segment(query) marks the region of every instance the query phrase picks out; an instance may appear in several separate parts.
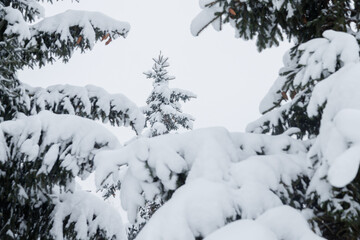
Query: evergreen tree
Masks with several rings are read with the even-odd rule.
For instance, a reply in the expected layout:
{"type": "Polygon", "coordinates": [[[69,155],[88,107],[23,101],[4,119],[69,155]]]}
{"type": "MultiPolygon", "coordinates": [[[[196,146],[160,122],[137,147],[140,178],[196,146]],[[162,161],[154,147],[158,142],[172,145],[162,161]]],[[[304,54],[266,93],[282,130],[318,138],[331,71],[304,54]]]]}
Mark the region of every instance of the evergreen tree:
{"type": "MultiPolygon", "coordinates": [[[[169,89],[169,81],[174,80],[175,77],[168,75],[167,67],[169,67],[168,58],[165,57],[160,53],[157,59],[153,59],[154,63],[152,70],[144,73],[148,79],[153,79],[153,89],[146,102],[147,106],[143,109],[146,116],[146,122],[149,126],[148,132],[149,137],[154,137],[175,131],[182,127],[186,129],[192,129],[192,126],[194,119],[191,115],[182,113],[180,101],[181,100],[185,102],[197,96],[189,91],[175,88],[169,89]]],[[[128,238],[133,240],[155,212],[160,208],[163,203],[162,199],[158,197],[153,200],[146,200],[145,205],[139,208],[139,212],[135,224],[130,227],[128,231],[128,238]]]]}
{"type": "MultiPolygon", "coordinates": [[[[277,44],[285,37],[294,41],[295,45],[284,57],[284,66],[280,71],[280,75],[260,104],[260,110],[264,115],[259,119],[248,125],[247,131],[259,133],[269,133],[277,135],[291,131],[296,132],[298,139],[309,140],[309,151],[306,157],[313,162],[312,166],[314,173],[310,177],[311,181],[304,181],[305,192],[303,201],[305,206],[312,209],[315,216],[311,221],[314,227],[327,239],[358,239],[360,235],[358,229],[360,228],[359,187],[358,166],[349,167],[349,161],[354,158],[350,153],[353,149],[353,142],[348,140],[348,136],[339,130],[345,127],[336,125],[336,119],[343,115],[341,111],[346,108],[358,109],[354,104],[358,94],[352,89],[358,89],[358,85],[354,82],[358,75],[355,70],[358,66],[359,50],[360,2],[351,0],[317,1],[300,0],[270,1],[229,1],[221,0],[217,1],[205,0],[200,2],[203,10],[192,23],[192,34],[197,35],[211,23],[219,31],[223,23],[230,23],[235,30],[236,36],[245,39],[255,39],[259,51],[277,44]],[[345,183],[339,184],[335,179],[351,176],[345,183]],[[351,175],[348,171],[337,175],[339,169],[353,170],[351,175]],[[344,75],[347,71],[352,75],[344,75]]],[[[350,119],[356,119],[356,111],[346,117],[350,119]]],[[[349,128],[353,127],[355,133],[356,126],[348,124],[349,128]]],[[[292,186],[295,191],[299,186],[292,186]]]]}
{"type": "Polygon", "coordinates": [[[96,41],[108,39],[106,44],[118,37],[126,37],[130,25],[93,12],[70,11],[44,19],[44,10],[37,0],[0,0],[0,159],[0,239],[7,239],[124,239],[125,235],[121,227],[121,218],[114,214],[114,210],[90,194],[78,190],[75,185],[75,176],[85,178],[95,170],[93,159],[98,152],[104,149],[112,149],[119,145],[116,138],[89,119],[98,119],[116,125],[132,126],[136,132],[141,132],[144,124],[142,112],[132,102],[122,95],[112,95],[100,88],[89,86],[83,88],[71,86],[56,86],[45,89],[33,88],[22,83],[17,77],[16,72],[25,67],[43,66],[59,58],[65,62],[69,60],[74,50],[79,49],[83,52],[92,48],[96,41]],[[40,20],[37,24],[32,24],[36,19],[40,20]],[[114,222],[105,220],[113,218],[114,222]]]}
{"type": "Polygon", "coordinates": [[[340,60],[335,65],[335,69],[325,69],[315,79],[312,75],[305,83],[299,83],[307,68],[304,58],[308,59],[308,52],[298,46],[314,38],[321,38],[326,30],[333,30],[346,32],[356,36],[360,25],[360,2],[349,0],[331,1],[327,0],[319,1],[310,1],[306,0],[296,1],[290,0],[280,1],[276,0],[268,1],[246,1],[204,0],[199,2],[203,10],[192,22],[192,34],[197,35],[211,23],[217,30],[221,30],[222,24],[229,23],[233,26],[236,32],[236,36],[246,40],[255,39],[259,51],[277,44],[286,37],[294,40],[295,45],[285,57],[285,67],[281,69],[279,78],[271,89],[269,93],[260,106],[261,113],[265,114],[275,109],[280,112],[277,117],[269,121],[270,117],[263,121],[261,129],[253,125],[249,125],[249,130],[265,133],[280,134],[293,127],[299,128],[300,132],[296,135],[301,138],[315,136],[319,133],[321,115],[311,118],[305,113],[312,90],[316,83],[324,79],[341,67],[340,60]],[[291,103],[284,104],[287,100],[291,103]]]}
{"type": "Polygon", "coordinates": [[[181,127],[188,129],[192,129],[192,126],[194,119],[191,115],[183,113],[181,107],[180,100],[186,102],[192,98],[196,98],[196,95],[188,91],[175,88],[169,88],[169,81],[176,79],[169,75],[167,69],[169,67],[168,58],[164,57],[161,52],[157,59],[153,59],[154,63],[152,70],[145,73],[146,77],[153,80],[153,89],[146,102],[147,106],[144,111],[146,116],[146,123],[149,125],[150,137],[166,134],[172,131],[177,130],[181,127]]]}

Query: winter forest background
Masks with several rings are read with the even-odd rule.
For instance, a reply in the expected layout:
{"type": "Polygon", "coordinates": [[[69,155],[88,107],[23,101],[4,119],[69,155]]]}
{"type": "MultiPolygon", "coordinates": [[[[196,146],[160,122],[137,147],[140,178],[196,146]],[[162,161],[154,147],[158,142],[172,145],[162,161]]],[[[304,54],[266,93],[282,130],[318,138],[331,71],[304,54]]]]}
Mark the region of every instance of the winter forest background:
{"type": "Polygon", "coordinates": [[[116,2],[112,1],[62,2],[40,2],[33,0],[1,0],[0,8],[0,239],[185,239],[292,239],[359,239],[359,138],[359,33],[360,5],[357,1],[231,0],[199,0],[200,7],[192,1],[116,2]],[[97,11],[64,11],[68,8],[97,11]],[[270,48],[286,40],[278,49],[270,48]]]}

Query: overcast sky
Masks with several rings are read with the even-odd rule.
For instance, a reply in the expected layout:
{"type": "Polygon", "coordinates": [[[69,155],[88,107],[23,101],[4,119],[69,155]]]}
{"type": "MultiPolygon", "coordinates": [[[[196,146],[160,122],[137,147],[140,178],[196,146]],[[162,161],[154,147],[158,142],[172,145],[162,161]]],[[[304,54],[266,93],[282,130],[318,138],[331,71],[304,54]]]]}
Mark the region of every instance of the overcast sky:
{"type": "MultiPolygon", "coordinates": [[[[65,11],[67,9],[78,9],[102,12],[116,19],[129,22],[131,26],[130,33],[126,39],[118,39],[107,46],[99,42],[92,51],[84,54],[76,53],[68,64],[64,64],[60,61],[39,70],[26,70],[18,74],[21,80],[33,86],[40,86],[44,87],[56,84],[69,84],[82,86],[89,84],[101,86],[111,93],[122,93],[142,107],[152,88],[152,83],[142,73],[152,68],[152,58],[157,56],[161,50],[169,58],[170,64],[169,73],[177,78],[170,83],[170,87],[177,87],[192,91],[197,94],[198,98],[183,105],[183,111],[192,114],[196,119],[194,127],[199,128],[214,126],[222,126],[227,128],[231,131],[243,131],[248,123],[259,117],[258,105],[277,76],[278,71],[282,65],[282,56],[289,47],[289,43],[258,53],[254,42],[234,38],[234,30],[228,25],[223,32],[217,32],[209,26],[199,37],[193,37],[190,32],[190,25],[192,20],[200,10],[197,0],[84,0],[78,3],[65,0],[51,5],[46,5],[46,17],[65,11]]],[[[129,130],[125,129],[117,131],[123,141],[129,138],[131,134],[129,130]]]]}

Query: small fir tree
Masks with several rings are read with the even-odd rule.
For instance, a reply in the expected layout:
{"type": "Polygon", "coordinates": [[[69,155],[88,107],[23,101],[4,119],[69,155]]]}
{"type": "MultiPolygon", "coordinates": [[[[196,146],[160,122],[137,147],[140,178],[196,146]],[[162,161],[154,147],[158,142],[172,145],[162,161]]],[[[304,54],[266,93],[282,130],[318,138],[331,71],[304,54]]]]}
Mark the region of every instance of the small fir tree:
{"type": "Polygon", "coordinates": [[[189,91],[175,88],[169,88],[169,81],[176,79],[169,75],[167,69],[169,67],[168,58],[163,56],[161,52],[157,59],[153,59],[154,63],[152,70],[144,73],[148,79],[153,79],[153,89],[146,102],[147,106],[144,111],[146,118],[146,123],[150,130],[149,136],[152,137],[169,133],[169,132],[178,130],[181,127],[187,129],[192,129],[194,118],[190,115],[182,112],[181,107],[180,100],[185,102],[197,96],[189,91]]]}
{"type": "MultiPolygon", "coordinates": [[[[181,105],[179,101],[181,100],[185,102],[197,96],[189,91],[175,88],[169,88],[169,81],[174,80],[175,77],[168,75],[167,67],[169,67],[168,58],[163,56],[160,52],[158,58],[153,59],[154,63],[152,70],[144,73],[148,79],[153,79],[153,91],[146,101],[147,105],[144,110],[146,117],[146,123],[149,128],[148,137],[154,137],[175,131],[182,127],[186,129],[192,129],[194,119],[191,115],[183,113],[181,109],[181,105]]],[[[135,224],[130,227],[128,231],[128,237],[130,240],[135,238],[139,232],[145,225],[156,211],[160,208],[163,203],[161,198],[158,197],[152,201],[146,200],[144,206],[140,208],[135,224]]]]}

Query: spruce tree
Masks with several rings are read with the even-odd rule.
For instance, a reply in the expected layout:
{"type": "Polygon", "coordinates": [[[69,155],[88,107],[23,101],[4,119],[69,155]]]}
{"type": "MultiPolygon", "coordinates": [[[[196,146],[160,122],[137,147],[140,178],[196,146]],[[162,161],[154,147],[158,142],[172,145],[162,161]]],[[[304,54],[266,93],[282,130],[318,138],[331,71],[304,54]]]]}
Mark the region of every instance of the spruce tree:
{"type": "MultiPolygon", "coordinates": [[[[295,1],[291,0],[279,1],[243,1],[207,0],[199,2],[203,10],[192,22],[192,35],[197,35],[211,24],[218,30],[222,29],[222,24],[230,23],[235,30],[236,36],[246,40],[255,39],[259,51],[277,44],[285,38],[293,41],[295,45],[284,55],[284,66],[280,71],[279,76],[259,106],[263,116],[247,126],[247,132],[267,133],[278,135],[288,131],[296,133],[296,137],[308,142],[309,151],[306,157],[313,162],[313,173],[310,177],[311,181],[302,180],[301,188],[296,185],[291,186],[295,190],[303,189],[303,205],[313,210],[314,216],[311,221],[315,229],[328,239],[358,239],[360,235],[358,230],[360,226],[359,190],[359,177],[357,176],[346,184],[337,185],[331,182],[332,173],[336,171],[332,165],[335,158],[350,151],[354,143],[347,142],[336,127],[332,127],[337,118],[329,113],[339,111],[344,108],[356,108],[353,103],[344,103],[344,99],[355,99],[357,95],[350,95],[342,90],[351,86],[356,89],[356,84],[346,85],[350,78],[343,75],[344,71],[353,72],[359,59],[360,2],[351,0],[295,1]],[[332,90],[338,92],[336,98],[329,99],[330,93],[318,90],[331,83],[339,85],[332,90]],[[339,103],[335,108],[334,101],[339,103]],[[329,149],[338,149],[333,151],[329,149]]],[[[343,166],[337,165],[339,169],[345,167],[347,163],[344,159],[343,166]]],[[[352,78],[356,79],[359,75],[353,74],[352,78]]],[[[356,118],[356,114],[347,117],[356,118]]],[[[353,157],[347,156],[348,162],[353,157]]]]}
{"type": "MultiPolygon", "coordinates": [[[[152,70],[144,73],[147,78],[153,80],[153,89],[146,102],[147,106],[143,109],[146,117],[146,125],[148,125],[147,133],[144,134],[150,137],[154,137],[175,131],[182,127],[186,129],[192,129],[194,118],[190,115],[182,112],[181,107],[180,100],[184,102],[188,101],[192,98],[196,98],[196,95],[188,91],[175,88],[169,88],[169,81],[174,80],[175,77],[168,75],[167,69],[169,66],[168,58],[163,56],[160,52],[158,57],[153,59],[154,63],[152,70]]],[[[139,232],[150,219],[153,214],[160,208],[163,203],[161,198],[158,197],[152,201],[146,200],[145,205],[139,209],[138,215],[135,224],[130,227],[128,231],[128,239],[134,239],[139,232]]]]}
{"type": "Polygon", "coordinates": [[[235,30],[236,36],[246,40],[255,39],[257,47],[260,51],[268,47],[279,44],[285,37],[296,42],[294,46],[285,57],[285,67],[281,69],[279,78],[269,93],[267,97],[260,106],[261,113],[265,114],[275,109],[279,109],[278,117],[264,122],[260,129],[253,125],[249,126],[249,130],[265,133],[280,134],[291,128],[295,127],[301,129],[297,136],[301,138],[315,136],[319,133],[321,115],[311,118],[306,114],[306,110],[311,92],[316,83],[327,77],[342,66],[339,62],[334,69],[323,72],[315,78],[311,78],[304,84],[299,83],[297,78],[307,70],[303,59],[308,57],[303,55],[305,49],[299,48],[300,45],[314,38],[321,38],[326,30],[332,30],[346,32],[356,36],[360,25],[360,5],[358,1],[347,0],[331,1],[327,0],[317,1],[304,0],[300,1],[287,0],[283,1],[245,1],[205,0],[199,2],[203,10],[192,22],[192,35],[197,35],[211,24],[219,31],[223,24],[230,23],[235,30]]]}
{"type": "Polygon", "coordinates": [[[91,120],[99,120],[116,125],[132,126],[135,131],[140,133],[144,124],[142,112],[123,95],[109,94],[102,89],[93,86],[81,87],[57,85],[46,89],[30,87],[22,83],[15,73],[25,67],[44,66],[57,58],[67,62],[71,57],[74,50],[78,49],[83,52],[92,48],[97,40],[107,40],[106,44],[118,37],[125,37],[130,28],[127,23],[118,21],[96,12],[70,11],[44,19],[44,9],[38,1],[32,0],[0,0],[0,183],[0,239],[121,239],[125,238],[121,225],[121,219],[114,211],[101,201],[90,194],[76,188],[75,176],[85,178],[95,170],[94,157],[100,150],[113,149],[118,145],[116,138],[91,120]],[[114,218],[114,223],[105,221],[114,218]],[[37,24],[33,24],[36,19],[40,20],[37,24]]]}
{"type": "Polygon", "coordinates": [[[194,119],[191,115],[182,113],[180,101],[186,102],[192,98],[196,98],[196,95],[188,91],[175,88],[169,88],[169,81],[176,79],[169,75],[167,69],[169,67],[168,58],[163,56],[160,52],[158,58],[153,58],[154,64],[151,70],[144,73],[147,78],[153,80],[153,89],[146,102],[147,106],[144,111],[146,118],[146,123],[149,128],[150,133],[149,136],[152,137],[169,133],[177,130],[181,127],[187,129],[192,129],[194,119]]]}

